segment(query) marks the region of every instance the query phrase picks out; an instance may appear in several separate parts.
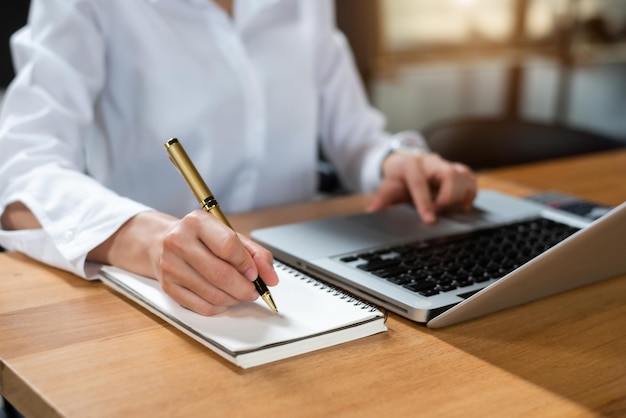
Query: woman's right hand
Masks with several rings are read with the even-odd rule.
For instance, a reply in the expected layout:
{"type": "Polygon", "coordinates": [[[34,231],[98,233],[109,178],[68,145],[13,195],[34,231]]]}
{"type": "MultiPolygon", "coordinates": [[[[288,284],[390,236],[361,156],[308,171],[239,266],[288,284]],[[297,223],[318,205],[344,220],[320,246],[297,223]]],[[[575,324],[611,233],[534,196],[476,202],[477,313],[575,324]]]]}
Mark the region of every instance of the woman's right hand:
{"type": "Polygon", "coordinates": [[[252,301],[259,297],[253,282],[260,275],[269,287],[278,284],[278,278],[273,268],[273,257],[269,251],[245,237],[239,235],[212,215],[197,209],[179,220],[157,212],[140,213],[126,223],[108,240],[89,254],[89,259],[117,266],[159,280],[164,291],[179,304],[202,315],[213,315],[221,313],[243,301],[252,301]]]}

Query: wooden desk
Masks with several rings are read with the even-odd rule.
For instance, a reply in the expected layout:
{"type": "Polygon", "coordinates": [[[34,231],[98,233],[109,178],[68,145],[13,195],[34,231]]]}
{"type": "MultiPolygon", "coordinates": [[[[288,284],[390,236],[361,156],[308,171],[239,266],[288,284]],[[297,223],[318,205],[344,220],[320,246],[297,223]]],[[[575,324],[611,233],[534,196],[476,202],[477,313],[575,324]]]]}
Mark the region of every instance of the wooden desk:
{"type": "MultiPolygon", "coordinates": [[[[357,416],[626,416],[626,281],[623,276],[441,330],[431,330],[391,314],[387,333],[249,370],[239,369],[145,311],[119,297],[99,283],[92,283],[41,265],[15,253],[0,254],[0,393],[27,416],[111,417],[200,416],[357,416]]],[[[480,185],[523,195],[535,189],[558,189],[613,205],[626,199],[626,151],[490,172],[480,176],[480,185]]],[[[243,231],[272,224],[358,211],[362,208],[368,196],[355,196],[233,217],[234,226],[243,231]]]]}

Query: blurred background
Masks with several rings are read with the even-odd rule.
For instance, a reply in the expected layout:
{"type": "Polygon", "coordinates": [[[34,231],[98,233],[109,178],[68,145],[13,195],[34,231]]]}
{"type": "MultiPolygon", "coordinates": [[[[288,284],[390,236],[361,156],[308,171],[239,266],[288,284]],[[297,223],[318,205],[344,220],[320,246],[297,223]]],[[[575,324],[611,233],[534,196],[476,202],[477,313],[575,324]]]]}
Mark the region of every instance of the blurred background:
{"type": "Polygon", "coordinates": [[[461,117],[499,117],[522,118],[582,128],[626,141],[626,0],[336,0],[338,23],[349,39],[373,103],[388,116],[391,130],[422,129],[436,122],[461,117]]]}
{"type": "MultiPolygon", "coordinates": [[[[439,121],[462,117],[499,117],[522,118],[583,128],[626,142],[626,0],[336,0],[338,25],[347,35],[372,102],[388,116],[390,130],[423,129],[439,121]]],[[[26,22],[28,0],[19,0],[0,4],[1,33],[0,50],[0,93],[13,76],[8,45],[8,36],[26,22]]]]}

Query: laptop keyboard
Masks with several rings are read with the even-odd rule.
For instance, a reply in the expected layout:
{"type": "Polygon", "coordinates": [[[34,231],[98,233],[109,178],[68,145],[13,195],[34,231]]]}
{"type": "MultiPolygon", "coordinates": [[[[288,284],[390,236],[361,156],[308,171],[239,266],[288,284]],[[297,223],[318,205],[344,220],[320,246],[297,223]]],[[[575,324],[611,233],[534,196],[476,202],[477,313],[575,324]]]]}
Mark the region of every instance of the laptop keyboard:
{"type": "Polygon", "coordinates": [[[538,218],[452,236],[416,242],[345,256],[341,260],[382,279],[425,296],[431,296],[503,277],[507,274],[571,235],[579,229],[574,227],[543,218],[538,218]]]}

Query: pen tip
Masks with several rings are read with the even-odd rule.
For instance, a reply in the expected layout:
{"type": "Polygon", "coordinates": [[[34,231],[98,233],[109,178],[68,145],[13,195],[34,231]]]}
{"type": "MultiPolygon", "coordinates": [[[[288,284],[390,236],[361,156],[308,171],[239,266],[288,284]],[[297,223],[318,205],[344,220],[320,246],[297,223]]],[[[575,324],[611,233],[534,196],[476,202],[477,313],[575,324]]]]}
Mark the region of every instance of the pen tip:
{"type": "Polygon", "coordinates": [[[275,314],[278,314],[279,313],[275,303],[273,299],[271,294],[268,292],[267,292],[262,295],[262,297],[263,299],[270,308],[275,314]]]}

